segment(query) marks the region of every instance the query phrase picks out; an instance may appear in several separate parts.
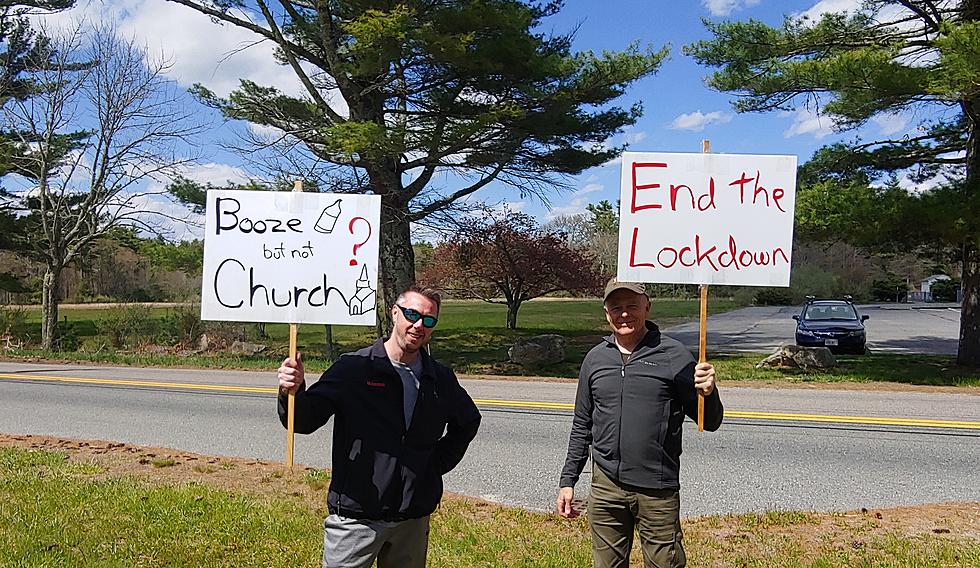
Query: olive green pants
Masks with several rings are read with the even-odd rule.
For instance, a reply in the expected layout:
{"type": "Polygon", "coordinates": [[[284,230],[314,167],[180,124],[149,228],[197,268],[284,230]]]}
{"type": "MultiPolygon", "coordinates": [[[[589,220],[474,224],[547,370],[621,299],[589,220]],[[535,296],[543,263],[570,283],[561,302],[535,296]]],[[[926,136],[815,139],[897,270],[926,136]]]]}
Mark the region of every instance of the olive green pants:
{"type": "Polygon", "coordinates": [[[645,568],[683,568],[686,564],[680,521],[680,499],[678,490],[655,490],[623,485],[613,481],[597,467],[593,467],[591,491],[588,503],[588,513],[592,536],[594,564],[595,568],[628,568],[635,529],[639,534],[645,568]]]}

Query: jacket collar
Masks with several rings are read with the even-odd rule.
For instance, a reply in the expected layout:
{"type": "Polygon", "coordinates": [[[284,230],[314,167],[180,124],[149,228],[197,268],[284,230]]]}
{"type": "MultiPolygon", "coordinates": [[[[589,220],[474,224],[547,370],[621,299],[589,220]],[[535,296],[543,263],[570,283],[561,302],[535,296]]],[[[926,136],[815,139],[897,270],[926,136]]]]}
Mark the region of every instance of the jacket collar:
{"type": "MultiPolygon", "coordinates": [[[[394,368],[389,358],[384,343],[389,337],[382,337],[377,339],[370,349],[370,356],[373,365],[376,371],[387,373],[395,373],[394,368]]],[[[418,378],[420,381],[424,379],[433,380],[435,376],[433,360],[424,350],[420,350],[419,355],[422,361],[422,376],[418,378]]]]}
{"type": "MultiPolygon", "coordinates": [[[[658,326],[653,321],[645,320],[646,333],[634,350],[634,353],[643,347],[654,348],[658,346],[661,342],[661,333],[658,326]]],[[[618,349],[615,342],[615,333],[610,333],[605,339],[607,346],[618,349]]]]}

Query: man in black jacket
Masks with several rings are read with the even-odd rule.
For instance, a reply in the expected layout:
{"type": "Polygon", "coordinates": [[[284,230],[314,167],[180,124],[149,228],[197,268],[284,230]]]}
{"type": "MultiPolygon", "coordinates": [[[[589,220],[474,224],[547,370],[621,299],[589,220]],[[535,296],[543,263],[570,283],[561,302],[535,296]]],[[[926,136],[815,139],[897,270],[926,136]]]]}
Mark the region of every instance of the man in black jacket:
{"type": "Polygon", "coordinates": [[[428,537],[429,515],[436,509],[443,493],[442,475],[453,469],[461,460],[480,423],[480,413],[450,368],[436,361],[423,351],[437,322],[441,298],[430,289],[411,288],[400,295],[392,308],[393,328],[391,336],[359,351],[341,356],[317,381],[306,389],[302,356],[284,361],[278,372],[280,391],[278,410],[281,421],[286,425],[288,393],[295,392],[295,432],[310,434],[336,415],[333,434],[332,478],[328,493],[329,515],[324,524],[324,568],[368,568],[377,560],[379,568],[410,568],[425,567],[428,537]]]}
{"type": "Polygon", "coordinates": [[[705,395],[705,430],[714,431],[720,426],[724,411],[715,384],[714,367],[707,363],[696,364],[690,352],[679,342],[661,335],[657,326],[647,320],[650,304],[642,284],[613,281],[608,282],[604,296],[605,315],[613,333],[587,354],[581,367],[567,457],[561,476],[557,506],[558,514],[569,519],[579,513],[572,507],[575,485],[591,451],[593,462],[591,491],[588,508],[596,568],[627,568],[635,529],[639,532],[645,568],[679,568],[686,565],[680,523],[679,477],[682,427],[685,414],[696,421],[698,390],[705,395]]]}

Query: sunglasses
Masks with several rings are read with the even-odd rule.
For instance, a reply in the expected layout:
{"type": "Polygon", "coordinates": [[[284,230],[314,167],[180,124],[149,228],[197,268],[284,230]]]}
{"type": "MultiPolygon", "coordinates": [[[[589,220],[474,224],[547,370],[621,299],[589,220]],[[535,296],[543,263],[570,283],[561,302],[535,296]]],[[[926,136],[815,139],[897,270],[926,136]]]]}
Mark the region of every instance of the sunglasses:
{"type": "Polygon", "coordinates": [[[424,328],[434,328],[438,320],[436,316],[424,315],[413,309],[403,307],[397,304],[395,304],[401,311],[406,320],[412,323],[418,322],[420,319],[424,328]]]}

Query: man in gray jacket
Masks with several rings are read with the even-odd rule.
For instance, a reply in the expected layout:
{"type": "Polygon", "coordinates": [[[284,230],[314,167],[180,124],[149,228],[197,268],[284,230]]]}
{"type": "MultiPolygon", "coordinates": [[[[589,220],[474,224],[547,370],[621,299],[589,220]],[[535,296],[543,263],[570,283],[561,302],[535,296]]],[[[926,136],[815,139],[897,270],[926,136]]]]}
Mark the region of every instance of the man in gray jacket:
{"type": "Polygon", "coordinates": [[[588,507],[596,568],[627,568],[635,530],[639,532],[645,568],[678,568],[686,565],[680,522],[679,477],[683,415],[697,419],[697,390],[705,395],[705,430],[716,431],[723,419],[723,407],[715,384],[714,367],[707,363],[697,364],[689,351],[680,343],[661,334],[656,324],[646,320],[651,306],[643,285],[612,280],[607,284],[604,295],[604,311],[613,333],[586,355],[580,371],[573,422],[566,461],[561,474],[557,513],[569,519],[579,513],[572,507],[574,487],[591,452],[593,463],[591,492],[588,507]]]}

